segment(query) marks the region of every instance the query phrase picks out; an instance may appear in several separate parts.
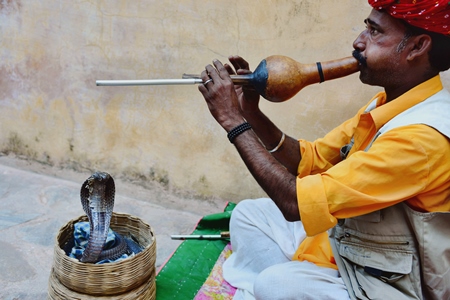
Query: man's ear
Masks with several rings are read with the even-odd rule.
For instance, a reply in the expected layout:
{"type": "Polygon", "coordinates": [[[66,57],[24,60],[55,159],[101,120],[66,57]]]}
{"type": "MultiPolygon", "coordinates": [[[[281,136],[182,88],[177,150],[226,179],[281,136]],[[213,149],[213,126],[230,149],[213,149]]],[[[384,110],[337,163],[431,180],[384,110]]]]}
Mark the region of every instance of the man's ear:
{"type": "Polygon", "coordinates": [[[432,40],[430,36],[425,34],[420,34],[422,35],[412,36],[409,41],[411,46],[409,48],[410,50],[407,57],[407,60],[411,61],[420,57],[427,57],[428,60],[428,53],[431,49],[432,44],[432,40]]]}

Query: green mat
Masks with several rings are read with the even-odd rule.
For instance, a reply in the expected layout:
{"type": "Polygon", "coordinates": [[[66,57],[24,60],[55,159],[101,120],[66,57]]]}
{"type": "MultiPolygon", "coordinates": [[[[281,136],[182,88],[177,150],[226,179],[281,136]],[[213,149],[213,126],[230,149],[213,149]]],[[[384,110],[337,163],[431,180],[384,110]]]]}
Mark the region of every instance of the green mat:
{"type": "MultiPolygon", "coordinates": [[[[175,299],[193,299],[208,276],[222,251],[229,242],[229,240],[184,240],[159,272],[156,278],[156,300],[175,299]]],[[[200,220],[192,234],[219,234],[223,231],[229,231],[229,221],[232,211],[236,204],[232,203],[228,203],[224,210],[224,212],[205,216],[200,220]]]]}

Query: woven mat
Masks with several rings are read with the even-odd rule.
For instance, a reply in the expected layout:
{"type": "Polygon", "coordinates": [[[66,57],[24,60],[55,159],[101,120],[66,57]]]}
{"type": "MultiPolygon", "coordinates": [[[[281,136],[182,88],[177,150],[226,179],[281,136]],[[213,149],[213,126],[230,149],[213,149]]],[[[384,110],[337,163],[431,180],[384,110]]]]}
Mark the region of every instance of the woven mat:
{"type": "MultiPolygon", "coordinates": [[[[197,299],[201,300],[212,299],[231,299],[234,294],[235,290],[224,281],[222,277],[222,265],[225,260],[231,253],[231,248],[229,244],[229,240],[184,240],[177,249],[159,271],[156,280],[156,297],[158,300],[179,299],[197,299]]],[[[233,208],[235,207],[235,203],[228,203],[224,210],[224,212],[205,216],[200,220],[192,234],[220,234],[220,232],[229,230],[229,221],[233,208]]]]}

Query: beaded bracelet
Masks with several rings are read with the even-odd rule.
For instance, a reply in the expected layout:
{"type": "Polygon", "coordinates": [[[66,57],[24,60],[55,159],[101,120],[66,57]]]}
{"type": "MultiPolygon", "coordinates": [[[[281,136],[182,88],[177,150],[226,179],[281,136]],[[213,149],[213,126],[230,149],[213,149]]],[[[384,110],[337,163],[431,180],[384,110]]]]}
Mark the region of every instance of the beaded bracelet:
{"type": "Polygon", "coordinates": [[[228,132],[227,136],[230,142],[233,143],[234,139],[239,135],[244,132],[250,129],[251,129],[251,125],[247,122],[245,122],[237,126],[228,132]]]}

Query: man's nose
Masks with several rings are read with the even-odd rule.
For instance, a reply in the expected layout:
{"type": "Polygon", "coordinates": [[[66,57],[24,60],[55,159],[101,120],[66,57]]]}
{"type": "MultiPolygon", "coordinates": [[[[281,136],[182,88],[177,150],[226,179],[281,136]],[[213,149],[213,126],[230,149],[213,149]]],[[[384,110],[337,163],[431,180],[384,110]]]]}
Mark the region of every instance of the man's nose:
{"type": "Polygon", "coordinates": [[[365,45],[366,32],[364,31],[359,34],[359,35],[353,43],[353,46],[355,50],[364,51],[365,49],[366,43],[365,45]]]}

